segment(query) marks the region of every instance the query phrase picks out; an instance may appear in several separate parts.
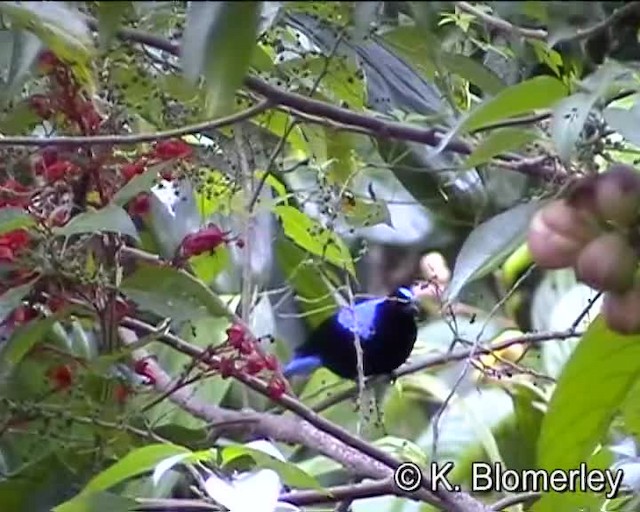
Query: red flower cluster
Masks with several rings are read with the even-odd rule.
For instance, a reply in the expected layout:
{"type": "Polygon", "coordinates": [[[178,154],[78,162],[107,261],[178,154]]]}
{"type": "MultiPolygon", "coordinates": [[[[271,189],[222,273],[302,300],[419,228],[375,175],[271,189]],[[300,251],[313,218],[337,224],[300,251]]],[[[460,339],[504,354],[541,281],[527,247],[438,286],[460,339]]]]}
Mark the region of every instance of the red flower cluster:
{"type": "Polygon", "coordinates": [[[128,206],[128,210],[131,215],[143,215],[149,212],[150,206],[150,195],[147,193],[140,193],[130,201],[128,206]]]}
{"type": "Polygon", "coordinates": [[[125,164],[121,169],[120,172],[125,181],[128,182],[136,176],[142,174],[146,169],[146,157],[142,157],[136,161],[125,164]]]}
{"type": "Polygon", "coordinates": [[[146,378],[146,384],[151,385],[155,384],[156,380],[155,376],[149,364],[148,357],[143,359],[139,359],[135,361],[134,368],[135,373],[146,378]]]}
{"type": "Polygon", "coordinates": [[[0,261],[9,262],[15,261],[17,255],[21,251],[29,244],[30,240],[28,232],[23,229],[19,229],[3,234],[5,235],[0,236],[0,261]]]}
{"type": "Polygon", "coordinates": [[[60,365],[50,368],[47,374],[55,391],[60,391],[65,390],[71,387],[73,383],[74,377],[73,371],[70,365],[66,364],[64,365],[60,365]]]}
{"type": "Polygon", "coordinates": [[[211,224],[198,231],[187,235],[182,241],[180,248],[180,255],[185,258],[202,254],[208,252],[212,252],[223,243],[227,244],[235,240],[237,246],[242,247],[244,242],[234,237],[229,237],[230,232],[223,232],[217,225],[211,224]]]}

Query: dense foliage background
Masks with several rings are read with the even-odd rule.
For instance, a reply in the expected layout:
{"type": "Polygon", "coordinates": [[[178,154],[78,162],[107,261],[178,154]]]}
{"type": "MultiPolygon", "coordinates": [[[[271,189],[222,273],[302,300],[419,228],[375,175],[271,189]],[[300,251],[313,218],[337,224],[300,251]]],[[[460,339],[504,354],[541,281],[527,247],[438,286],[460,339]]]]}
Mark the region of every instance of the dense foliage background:
{"type": "Polygon", "coordinates": [[[545,272],[533,266],[524,242],[531,218],[546,200],[559,194],[577,178],[601,171],[612,161],[634,164],[640,150],[638,2],[526,2],[503,2],[21,2],[0,2],[0,269],[2,273],[0,371],[0,509],[6,511],[219,510],[222,504],[234,512],[302,509],[367,511],[636,510],[640,478],[635,442],[640,430],[637,383],[640,372],[640,337],[615,335],[598,317],[598,293],[577,281],[569,268],[545,272]],[[339,305],[410,282],[419,282],[424,312],[414,353],[379,400],[324,370],[287,384],[279,366],[314,326],[339,305]],[[469,467],[474,460],[499,463],[510,469],[625,467],[625,492],[614,499],[590,493],[473,492],[469,467]],[[450,477],[464,492],[421,489],[407,497],[393,484],[392,471],[402,462],[455,461],[450,477]]]}

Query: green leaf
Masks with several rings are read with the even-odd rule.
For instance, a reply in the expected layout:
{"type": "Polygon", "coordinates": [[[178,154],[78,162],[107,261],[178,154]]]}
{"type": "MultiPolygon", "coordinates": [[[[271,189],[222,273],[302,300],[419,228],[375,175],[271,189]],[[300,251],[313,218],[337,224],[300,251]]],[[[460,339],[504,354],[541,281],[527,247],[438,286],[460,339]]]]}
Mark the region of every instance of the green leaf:
{"type": "Polygon", "coordinates": [[[42,47],[40,40],[35,36],[29,32],[16,29],[13,33],[13,42],[11,56],[11,62],[4,91],[2,91],[2,95],[6,98],[10,97],[22,85],[42,47]]]}
{"type": "Polygon", "coordinates": [[[603,115],[607,123],[617,132],[633,145],[640,147],[640,131],[637,129],[640,124],[640,102],[634,105],[631,109],[609,107],[603,111],[603,115]]]}
{"type": "Polygon", "coordinates": [[[116,205],[123,206],[128,202],[139,194],[145,192],[149,192],[157,181],[159,173],[173,164],[173,162],[164,162],[151,166],[141,174],[135,176],[112,197],[111,203],[116,205]]]}
{"type": "Polygon", "coordinates": [[[229,250],[225,247],[218,247],[212,254],[206,253],[191,257],[189,261],[197,278],[207,284],[211,284],[215,279],[224,269],[228,267],[230,260],[229,250]]]}
{"type": "Polygon", "coordinates": [[[505,88],[505,85],[496,74],[475,60],[462,54],[455,54],[443,51],[440,55],[440,61],[441,65],[451,72],[458,75],[478,87],[484,92],[490,95],[495,95],[505,88]]]}
{"type": "Polygon", "coordinates": [[[516,128],[504,128],[493,131],[479,144],[475,148],[473,152],[468,158],[465,163],[465,167],[472,168],[485,163],[500,154],[518,149],[536,140],[537,134],[533,131],[516,128]]]}
{"type": "Polygon", "coordinates": [[[4,344],[0,350],[0,378],[6,377],[22,360],[37,343],[43,340],[46,334],[58,319],[54,316],[38,319],[21,326],[14,331],[8,341],[4,344]]]}
{"type": "Polygon", "coordinates": [[[465,241],[456,259],[452,277],[447,292],[447,300],[453,302],[465,285],[486,275],[500,266],[505,260],[525,239],[530,220],[541,205],[537,200],[528,203],[519,205],[491,218],[475,228],[465,241]]]}
{"type": "Polygon", "coordinates": [[[0,296],[0,323],[4,322],[11,312],[20,305],[25,296],[29,294],[38,278],[36,278],[22,285],[11,288],[0,296]]]}
{"type": "Polygon", "coordinates": [[[342,240],[335,233],[328,230],[294,207],[286,205],[282,205],[274,207],[274,212],[281,220],[285,234],[299,246],[309,252],[326,260],[342,269],[343,268],[355,276],[355,270],[351,256],[348,249],[342,240]]]}
{"type": "Polygon", "coordinates": [[[224,447],[222,451],[222,459],[224,464],[228,464],[236,459],[247,456],[254,460],[257,465],[262,469],[271,469],[277,472],[284,484],[296,488],[322,490],[323,488],[315,478],[305,471],[301,469],[296,465],[288,462],[283,462],[260,450],[255,449],[237,444],[224,447]]]}
{"type": "Polygon", "coordinates": [[[584,124],[597,98],[593,95],[581,93],[577,93],[561,101],[555,106],[551,122],[551,136],[558,154],[562,160],[566,161],[571,157],[576,143],[584,126],[584,124]]]}
{"type": "Polygon", "coordinates": [[[314,266],[306,263],[306,255],[300,248],[287,238],[281,237],[278,241],[276,247],[276,258],[287,280],[294,289],[300,299],[299,303],[301,308],[305,313],[305,320],[312,329],[333,313],[336,307],[330,288],[314,266]]]}
{"type": "Polygon", "coordinates": [[[194,2],[189,4],[186,26],[181,47],[181,62],[185,76],[195,82],[203,74],[208,87],[208,113],[215,117],[230,113],[233,109],[235,92],[240,86],[249,68],[256,43],[261,7],[261,2],[246,1],[248,2],[194,2]]]}
{"type": "Polygon", "coordinates": [[[131,1],[99,1],[97,7],[97,14],[99,29],[100,42],[103,48],[107,48],[110,42],[116,33],[121,23],[123,18],[131,8],[131,1]]]}
{"type": "Polygon", "coordinates": [[[164,317],[169,317],[178,322],[200,318],[204,316],[227,316],[226,307],[219,298],[208,289],[201,281],[185,272],[171,267],[160,267],[153,265],[140,264],[136,272],[124,279],[120,287],[121,291],[142,308],[164,317]]]}
{"type": "Polygon", "coordinates": [[[80,496],[86,493],[106,490],[124,481],[129,479],[151,471],[162,461],[170,457],[178,455],[191,453],[190,450],[180,446],[171,444],[153,444],[134,450],[116,463],[92,478],[82,491],[80,496]]]}
{"type": "Polygon", "coordinates": [[[540,76],[519,83],[504,90],[490,100],[485,101],[470,113],[462,124],[459,133],[467,133],[502,120],[515,116],[524,114],[539,109],[550,107],[567,94],[567,88],[560,80],[547,76],[540,76]]]}
{"type": "Polygon", "coordinates": [[[603,439],[614,417],[640,375],[640,335],[625,336],[609,331],[601,315],[593,321],[577,346],[559,378],[543,421],[538,447],[538,467],[547,471],[575,469],[591,455],[596,447],[603,439]]]}
{"type": "Polygon", "coordinates": [[[119,206],[111,204],[99,210],[91,211],[80,214],[72,219],[68,224],[60,228],[54,230],[55,235],[70,236],[80,234],[103,232],[109,232],[127,235],[139,242],[139,236],[136,228],[126,211],[119,206]]]}
{"type": "Polygon", "coordinates": [[[93,51],[91,35],[86,23],[80,12],[76,9],[69,7],[63,2],[51,1],[53,2],[0,2],[0,13],[9,17],[16,28],[22,28],[36,34],[49,49],[62,59],[73,64],[74,73],[85,83],[92,81],[89,69],[93,51]]]}
{"type": "Polygon", "coordinates": [[[126,512],[138,510],[140,506],[134,499],[107,492],[97,492],[77,497],[53,508],[53,512],[110,512],[115,511],[122,512],[126,512]]]}
{"type": "Polygon", "coordinates": [[[0,209],[0,235],[17,229],[30,227],[35,224],[34,218],[23,210],[17,208],[8,207],[0,209]]]}

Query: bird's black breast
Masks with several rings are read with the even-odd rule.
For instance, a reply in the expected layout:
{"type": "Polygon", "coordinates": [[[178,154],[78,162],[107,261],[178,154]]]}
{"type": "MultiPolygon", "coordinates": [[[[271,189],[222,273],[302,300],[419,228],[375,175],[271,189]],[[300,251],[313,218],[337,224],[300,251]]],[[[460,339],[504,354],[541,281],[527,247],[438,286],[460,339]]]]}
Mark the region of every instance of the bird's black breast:
{"type": "MultiPolygon", "coordinates": [[[[366,376],[373,375],[390,374],[408,359],[415,343],[417,331],[414,314],[405,305],[390,301],[381,303],[376,307],[371,324],[366,330],[369,334],[360,336],[360,341],[363,351],[363,369],[366,376]]],[[[337,315],[333,315],[323,322],[312,334],[299,351],[300,355],[313,354],[320,356],[324,366],[340,377],[351,379],[357,378],[357,359],[354,333],[339,322],[337,315]]]]}

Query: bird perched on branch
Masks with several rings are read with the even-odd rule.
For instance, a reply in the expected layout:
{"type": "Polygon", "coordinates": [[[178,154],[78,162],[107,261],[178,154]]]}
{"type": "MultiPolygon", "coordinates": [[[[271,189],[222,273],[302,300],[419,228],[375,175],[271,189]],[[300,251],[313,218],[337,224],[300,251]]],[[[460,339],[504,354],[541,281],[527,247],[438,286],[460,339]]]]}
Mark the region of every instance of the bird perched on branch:
{"type": "Polygon", "coordinates": [[[318,368],[323,366],[342,378],[355,380],[358,374],[355,341],[357,333],[363,353],[363,372],[365,376],[390,374],[407,360],[414,346],[417,334],[416,317],[418,310],[416,298],[412,291],[405,287],[400,287],[393,293],[386,297],[365,300],[354,305],[341,308],[321,323],[311,334],[304,344],[295,349],[293,358],[286,366],[283,371],[285,377],[289,378],[296,375],[309,374],[318,368]]]}

